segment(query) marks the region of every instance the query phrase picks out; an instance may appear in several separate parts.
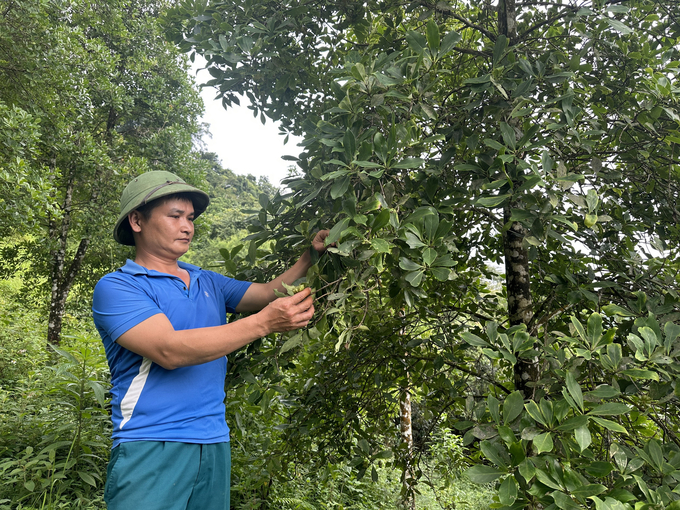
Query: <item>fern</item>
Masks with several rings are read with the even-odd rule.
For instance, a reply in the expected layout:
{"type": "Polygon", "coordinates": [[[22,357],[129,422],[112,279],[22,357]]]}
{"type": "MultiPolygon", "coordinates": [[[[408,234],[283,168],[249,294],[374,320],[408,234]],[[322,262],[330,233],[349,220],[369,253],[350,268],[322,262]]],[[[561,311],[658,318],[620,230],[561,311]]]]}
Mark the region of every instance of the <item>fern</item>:
{"type": "Polygon", "coordinates": [[[290,510],[316,510],[316,507],[302,500],[295,498],[277,498],[276,503],[284,506],[281,508],[290,508],[290,510]]]}

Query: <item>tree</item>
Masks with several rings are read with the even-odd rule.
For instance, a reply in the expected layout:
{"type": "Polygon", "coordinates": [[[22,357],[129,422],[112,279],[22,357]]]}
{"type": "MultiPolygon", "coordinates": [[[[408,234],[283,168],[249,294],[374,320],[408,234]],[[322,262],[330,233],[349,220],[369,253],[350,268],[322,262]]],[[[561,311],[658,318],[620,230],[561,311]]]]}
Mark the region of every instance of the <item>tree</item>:
{"type": "MultiPolygon", "coordinates": [[[[201,52],[227,107],[245,92],[256,110],[306,138],[297,162],[304,175],[287,181],[292,193],[277,196],[262,208],[267,213],[251,229],[251,262],[263,242],[275,239],[277,255],[298,249],[310,230],[332,224],[333,259],[321,267],[327,313],[297,357],[314,378],[293,388],[301,405],[290,413],[291,438],[313,429],[314,440],[356,459],[355,465],[365,471],[376,458],[386,411],[395,409],[394,391],[406,379],[435,417],[448,417],[479,454],[502,470],[480,465],[469,472],[476,481],[503,479],[498,497],[505,508],[594,505],[598,508],[626,508],[630,496],[651,505],[671,505],[674,482],[659,480],[679,458],[670,445],[660,451],[651,434],[677,441],[673,429],[679,417],[665,405],[672,396],[674,371],[655,363],[652,376],[644,366],[655,354],[672,364],[677,343],[671,321],[677,318],[677,208],[679,160],[678,19],[670,4],[655,1],[523,4],[503,0],[497,5],[436,2],[290,2],[181,4],[172,12],[171,38],[185,50],[201,52]],[[637,476],[627,466],[642,447],[651,460],[637,476]],[[601,407],[580,401],[584,391],[594,400],[615,399],[601,407]],[[504,267],[504,285],[494,290],[497,265],[504,267]],[[631,405],[649,418],[629,422],[631,405]],[[615,389],[609,393],[596,392],[604,385],[615,389]],[[622,396],[635,386],[636,398],[622,396]],[[611,448],[613,434],[622,450],[611,448]],[[641,433],[642,422],[656,425],[641,433]]],[[[408,453],[396,458],[408,467],[408,453]]]]}
{"type": "Polygon", "coordinates": [[[0,184],[3,188],[2,231],[30,244],[35,266],[25,275],[39,285],[46,281],[50,288],[47,342],[58,345],[67,298],[84,266],[89,268],[90,282],[115,266],[111,258],[122,259],[122,252],[104,232],[111,232],[122,187],[130,177],[146,170],[167,169],[191,179],[200,179],[206,166],[193,151],[194,137],[199,134],[198,116],[202,105],[176,49],[164,40],[157,21],[162,3],[125,0],[103,4],[76,2],[5,2],[2,10],[0,44],[2,81],[6,84],[0,93],[1,128],[0,184]],[[31,236],[21,239],[29,227],[31,236]]]}

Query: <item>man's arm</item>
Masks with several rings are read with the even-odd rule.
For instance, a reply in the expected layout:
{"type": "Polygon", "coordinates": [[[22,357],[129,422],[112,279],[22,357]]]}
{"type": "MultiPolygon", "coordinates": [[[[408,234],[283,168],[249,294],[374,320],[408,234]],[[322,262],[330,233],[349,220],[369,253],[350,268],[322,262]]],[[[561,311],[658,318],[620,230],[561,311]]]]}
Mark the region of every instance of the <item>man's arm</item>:
{"type": "MultiPolygon", "coordinates": [[[[291,284],[300,278],[306,276],[307,272],[312,265],[310,251],[306,250],[295,264],[286,271],[276,278],[265,284],[252,283],[245,293],[235,310],[238,312],[248,312],[261,310],[270,303],[277,299],[274,290],[286,293],[281,283],[291,284]]],[[[312,242],[312,247],[320,254],[324,253],[326,249],[324,242],[330,231],[326,230],[320,230],[315,236],[312,242]]]]}
{"type": "Polygon", "coordinates": [[[184,366],[195,365],[208,362],[226,355],[257,339],[274,332],[283,332],[301,328],[306,326],[314,314],[313,299],[309,288],[293,296],[277,299],[265,307],[258,313],[225,325],[175,331],[167,317],[161,313],[152,316],[124,333],[117,339],[117,343],[123,347],[144,357],[169,370],[184,366]]]}

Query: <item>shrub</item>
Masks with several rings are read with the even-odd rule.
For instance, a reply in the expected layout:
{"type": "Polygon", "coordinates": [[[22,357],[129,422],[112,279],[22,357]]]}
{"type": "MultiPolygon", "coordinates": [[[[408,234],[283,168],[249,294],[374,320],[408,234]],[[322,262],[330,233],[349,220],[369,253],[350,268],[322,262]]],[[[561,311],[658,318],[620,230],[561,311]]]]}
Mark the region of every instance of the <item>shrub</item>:
{"type": "Polygon", "coordinates": [[[70,338],[71,348],[54,349],[55,364],[47,363],[30,371],[10,388],[0,390],[1,413],[0,418],[0,509],[26,508],[104,508],[101,494],[109,446],[110,427],[106,404],[106,389],[107,369],[100,340],[87,336],[70,338]]]}

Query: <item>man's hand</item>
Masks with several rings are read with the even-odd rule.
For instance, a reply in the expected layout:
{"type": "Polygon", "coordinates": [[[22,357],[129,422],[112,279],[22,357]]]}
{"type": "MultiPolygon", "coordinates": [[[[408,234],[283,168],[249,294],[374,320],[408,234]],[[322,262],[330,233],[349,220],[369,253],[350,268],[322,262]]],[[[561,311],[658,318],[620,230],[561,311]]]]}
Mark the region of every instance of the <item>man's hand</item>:
{"type": "MultiPolygon", "coordinates": [[[[245,293],[236,309],[237,312],[263,311],[268,305],[278,298],[276,291],[280,294],[285,294],[285,290],[282,283],[291,284],[301,278],[305,277],[309,269],[313,264],[310,250],[306,250],[297,262],[283,274],[267,283],[253,283],[245,293]]],[[[312,248],[320,255],[324,253],[328,247],[324,244],[330,232],[329,230],[322,230],[316,233],[312,241],[312,248]]],[[[288,330],[297,328],[291,326],[288,330]]],[[[334,242],[329,246],[335,246],[334,242]]],[[[282,306],[280,303],[275,306],[282,306]]],[[[311,306],[310,302],[307,308],[311,306]]]]}
{"type": "Polygon", "coordinates": [[[256,315],[263,320],[263,325],[269,333],[278,332],[284,332],[305,327],[311,319],[314,313],[313,298],[311,289],[307,288],[291,296],[277,299],[271,302],[256,315]]]}
{"type": "MultiPolygon", "coordinates": [[[[328,236],[330,232],[329,230],[319,230],[316,234],[312,241],[312,246],[320,255],[325,252],[328,247],[325,244],[325,240],[328,236]]],[[[331,246],[335,246],[334,242],[331,246]]]]}

